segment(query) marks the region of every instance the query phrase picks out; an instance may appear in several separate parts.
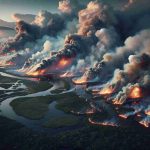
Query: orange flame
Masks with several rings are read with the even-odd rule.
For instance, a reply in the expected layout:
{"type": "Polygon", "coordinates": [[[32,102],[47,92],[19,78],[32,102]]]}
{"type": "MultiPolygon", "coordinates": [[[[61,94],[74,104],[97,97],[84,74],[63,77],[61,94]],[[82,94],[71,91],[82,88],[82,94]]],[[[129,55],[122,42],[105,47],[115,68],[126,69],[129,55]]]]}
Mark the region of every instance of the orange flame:
{"type": "Polygon", "coordinates": [[[93,119],[90,118],[88,119],[91,124],[95,125],[99,125],[100,127],[100,125],[105,126],[111,126],[115,127],[118,126],[118,125],[112,122],[107,121],[101,122],[95,122],[91,120],[93,119]]]}
{"type": "Polygon", "coordinates": [[[119,114],[119,118],[120,117],[124,119],[127,119],[129,117],[124,114],[119,114]]]}
{"type": "Polygon", "coordinates": [[[123,103],[123,102],[117,99],[114,99],[113,102],[114,105],[122,105],[123,103]]]}
{"type": "Polygon", "coordinates": [[[82,77],[74,80],[72,81],[76,84],[85,84],[87,81],[87,77],[83,76],[82,77]]]}
{"type": "Polygon", "coordinates": [[[60,60],[57,65],[58,68],[62,69],[69,66],[69,64],[70,66],[72,62],[72,58],[64,58],[60,59],[60,60]]]}
{"type": "Polygon", "coordinates": [[[142,89],[138,86],[136,86],[132,88],[129,95],[129,98],[136,99],[137,98],[141,98],[142,96],[142,89]]]}
{"type": "Polygon", "coordinates": [[[38,70],[40,71],[28,72],[27,75],[32,76],[39,76],[44,74],[45,70],[38,70]]]}
{"type": "Polygon", "coordinates": [[[62,78],[64,78],[73,77],[73,73],[71,72],[67,72],[59,76],[62,78]]]}
{"type": "Polygon", "coordinates": [[[28,72],[27,75],[33,76],[37,76],[44,75],[44,73],[47,73],[51,71],[52,72],[53,72],[59,69],[63,69],[67,67],[72,64],[72,60],[74,59],[71,58],[63,58],[59,60],[58,63],[52,66],[48,67],[45,69],[40,70],[31,72],[28,72]]]}
{"type": "Polygon", "coordinates": [[[98,94],[103,95],[109,95],[113,93],[114,91],[114,89],[110,86],[108,87],[106,87],[99,91],[98,94]]]}
{"type": "Polygon", "coordinates": [[[139,122],[140,124],[147,128],[149,127],[149,122],[145,121],[147,120],[143,120],[139,122]]]}
{"type": "Polygon", "coordinates": [[[146,115],[150,116],[150,110],[146,110],[145,113],[146,115]]]}

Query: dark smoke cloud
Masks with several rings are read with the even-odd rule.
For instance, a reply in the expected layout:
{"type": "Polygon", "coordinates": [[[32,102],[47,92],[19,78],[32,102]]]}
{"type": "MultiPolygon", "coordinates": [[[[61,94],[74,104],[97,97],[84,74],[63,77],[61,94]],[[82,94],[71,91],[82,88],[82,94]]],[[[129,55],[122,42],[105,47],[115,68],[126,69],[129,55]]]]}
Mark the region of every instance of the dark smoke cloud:
{"type": "MultiPolygon", "coordinates": [[[[98,1],[92,1],[87,4],[87,6],[84,6],[85,2],[84,0],[83,5],[76,4],[77,8],[72,5],[72,1],[66,0],[60,1],[58,9],[60,10],[61,14],[53,14],[46,11],[42,11],[37,15],[32,23],[27,23],[23,21],[17,22],[16,31],[17,33],[14,39],[9,40],[5,43],[1,45],[1,51],[9,52],[13,49],[17,51],[22,50],[27,51],[29,45],[32,50],[26,54],[14,56],[11,60],[22,65],[25,60],[27,60],[22,69],[27,75],[43,75],[49,73],[62,73],[62,71],[73,72],[82,72],[83,76],[77,81],[85,83],[89,81],[89,85],[93,82],[104,84],[102,85],[97,85],[98,88],[105,88],[101,90],[107,93],[107,88],[109,94],[106,99],[106,100],[112,104],[123,104],[124,107],[128,101],[130,103],[129,108],[133,108],[134,112],[128,112],[125,116],[135,115],[140,112],[145,115],[139,122],[149,127],[150,119],[147,114],[150,107],[150,102],[148,101],[150,84],[150,9],[149,0],[128,0],[130,1],[122,0],[115,8],[115,9],[105,4],[98,1]],[[135,98],[138,105],[132,104],[134,97],[130,96],[131,92],[134,88],[136,89],[135,94],[140,94],[140,100],[135,98]],[[62,67],[58,65],[62,60],[62,67]],[[22,63],[19,59],[23,59],[22,63]],[[66,39],[61,40],[66,36],[66,39]],[[85,69],[87,67],[90,69],[85,69]]],[[[73,79],[75,84],[77,80],[73,79]]],[[[103,95],[100,90],[100,95],[103,95]]],[[[91,120],[92,123],[95,123],[91,120]]]]}
{"type": "MultiPolygon", "coordinates": [[[[149,27],[149,23],[146,22],[149,6],[147,6],[147,0],[141,3],[142,2],[138,0],[136,1],[131,1],[121,9],[115,10],[109,6],[102,3],[95,1],[90,2],[87,7],[79,11],[78,15],[79,21],[78,29],[77,34],[69,36],[70,42],[65,42],[64,48],[58,52],[58,54],[54,56],[47,61],[43,62],[47,64],[42,64],[40,68],[44,68],[51,64],[51,60],[54,61],[62,57],[69,57],[76,55],[84,57],[89,54],[95,55],[94,58],[94,62],[99,61],[96,65],[87,72],[86,71],[87,76],[91,76],[102,75],[98,72],[105,72],[105,70],[113,73],[114,68],[118,68],[122,69],[124,63],[127,63],[129,55],[136,53],[129,47],[128,41],[130,41],[129,35],[141,30],[142,28],[149,27]],[[87,44],[88,48],[86,47],[88,53],[85,53],[84,49],[85,41],[80,39],[91,39],[87,41],[96,41],[91,44],[87,44]],[[145,6],[146,5],[145,9],[138,9],[135,13],[135,8],[140,8],[141,5],[145,6]],[[125,38],[125,46],[121,46],[117,48],[114,47],[121,45],[124,41],[125,38]],[[132,21],[137,22],[136,25],[132,21]],[[110,70],[104,68],[111,68],[110,70]]],[[[42,38],[43,34],[44,35],[56,36],[58,32],[65,28],[65,24],[64,17],[68,16],[72,17],[74,10],[69,0],[64,0],[59,2],[59,9],[64,15],[52,14],[46,11],[42,11],[36,16],[34,21],[30,24],[23,21],[19,21],[16,28],[17,33],[16,37],[12,40],[7,42],[1,46],[2,51],[17,50],[22,49],[26,46],[27,42],[36,42],[36,40],[42,38]]]]}
{"type": "MultiPolygon", "coordinates": [[[[42,64],[41,65],[36,71],[39,70],[45,69],[49,67],[50,66],[52,66],[59,62],[62,58],[75,58],[76,56],[76,59],[74,63],[78,62],[77,61],[77,58],[81,58],[88,54],[90,50],[90,48],[96,41],[96,39],[91,37],[88,37],[80,36],[76,34],[72,35],[68,35],[65,40],[65,44],[63,49],[59,50],[56,55],[52,56],[49,60],[43,60],[42,64]]],[[[52,70],[47,70],[47,72],[49,72],[52,70]]]]}
{"type": "Polygon", "coordinates": [[[146,54],[142,54],[140,55],[130,55],[129,59],[129,63],[128,63],[124,65],[124,70],[116,70],[112,81],[112,84],[118,84],[117,89],[122,89],[121,91],[119,90],[119,93],[116,95],[114,100],[113,101],[114,103],[121,104],[125,103],[128,98],[130,91],[133,87],[141,87],[145,89],[146,91],[149,87],[149,83],[150,79],[149,77],[150,61],[150,56],[146,54]]]}
{"type": "MultiPolygon", "coordinates": [[[[94,52],[96,56],[96,50],[101,49],[101,48],[103,44],[103,49],[109,49],[109,47],[115,45],[116,40],[112,40],[111,38],[115,38],[119,40],[118,36],[113,26],[117,24],[117,21],[113,12],[113,10],[111,10],[111,8],[106,5],[96,2],[90,2],[85,9],[81,10],[78,15],[79,19],[79,27],[77,33],[77,34],[69,36],[68,36],[66,42],[65,40],[65,45],[63,49],[59,51],[57,55],[53,56],[50,60],[44,62],[37,70],[43,69],[54,64],[51,62],[57,62],[60,58],[64,57],[68,57],[80,56],[80,58],[84,57],[84,58],[90,54],[94,54],[94,52]],[[103,28],[104,27],[109,27],[109,29],[105,29],[98,31],[98,30],[103,28]],[[93,46],[96,45],[96,46],[92,51],[92,46],[93,46]]],[[[60,4],[63,4],[63,7],[67,7],[67,9],[70,6],[67,0],[67,6],[66,5],[66,0],[64,3],[64,1],[60,4]]]]}
{"type": "MultiPolygon", "coordinates": [[[[116,67],[118,68],[122,68],[124,63],[127,63],[129,55],[134,54],[133,48],[129,45],[132,45],[139,42],[138,39],[132,42],[132,38],[130,36],[135,34],[143,29],[147,29],[150,28],[150,21],[148,21],[150,17],[149,16],[150,5],[147,5],[150,3],[146,0],[142,1],[137,0],[135,1],[128,1],[130,2],[126,5],[124,7],[122,10],[117,9],[114,13],[117,19],[117,23],[114,27],[114,24],[110,24],[116,29],[116,33],[119,35],[122,42],[120,42],[121,45],[124,40],[125,40],[125,46],[118,47],[115,51],[117,52],[113,53],[115,52],[106,53],[103,57],[104,57],[104,59],[100,61],[92,68],[85,74],[89,74],[89,78],[92,78],[92,76],[96,76],[96,74],[99,74],[100,77],[100,72],[105,72],[101,70],[106,70],[108,69],[105,69],[105,65],[109,68],[112,68],[112,72],[116,67]],[[101,64],[105,64],[104,67],[104,69],[101,66],[101,64]],[[141,7],[142,5],[142,9],[141,7]]],[[[137,49],[138,49],[138,47],[134,48],[137,49]]],[[[138,45],[139,47],[140,49],[140,45],[138,45]]]]}
{"type": "MultiPolygon", "coordinates": [[[[149,30],[145,30],[132,37],[128,37],[124,43],[124,46],[120,47],[117,47],[114,52],[105,53],[102,60],[96,64],[93,68],[90,69],[85,73],[88,78],[90,79],[96,76],[104,77],[104,73],[113,75],[113,71],[117,68],[123,68],[124,64],[125,64],[128,62],[128,58],[130,55],[134,55],[137,53],[144,53],[149,55],[149,46],[150,42],[149,41],[150,39],[149,34],[149,30]]],[[[135,67],[134,65],[133,69],[135,67]]],[[[117,79],[119,78],[117,77],[116,77],[117,79]]]]}
{"type": "Polygon", "coordinates": [[[65,25],[67,20],[65,20],[63,15],[53,14],[49,12],[45,11],[41,11],[35,18],[35,20],[30,24],[23,21],[20,21],[16,23],[16,30],[17,34],[16,34],[15,38],[12,39],[5,42],[6,43],[1,44],[0,48],[2,53],[8,52],[12,50],[16,50],[17,51],[21,49],[24,49],[26,43],[27,44],[29,42],[36,42],[36,40],[42,38],[42,36],[47,35],[52,36],[56,36],[58,32],[63,31],[61,30],[65,29],[65,25]]]}
{"type": "Polygon", "coordinates": [[[94,33],[98,30],[104,27],[108,27],[113,25],[117,23],[117,21],[113,11],[110,7],[104,4],[99,3],[95,1],[96,2],[91,2],[86,6],[88,7],[80,11],[79,12],[79,27],[78,34],[83,35],[88,35],[94,33]]]}
{"type": "Polygon", "coordinates": [[[133,35],[138,32],[144,29],[146,29],[150,28],[150,9],[149,0],[131,0],[131,1],[129,0],[128,4],[124,6],[124,8],[123,9],[118,11],[116,14],[119,20],[119,24],[118,29],[119,29],[123,39],[126,39],[128,36],[133,35]]]}

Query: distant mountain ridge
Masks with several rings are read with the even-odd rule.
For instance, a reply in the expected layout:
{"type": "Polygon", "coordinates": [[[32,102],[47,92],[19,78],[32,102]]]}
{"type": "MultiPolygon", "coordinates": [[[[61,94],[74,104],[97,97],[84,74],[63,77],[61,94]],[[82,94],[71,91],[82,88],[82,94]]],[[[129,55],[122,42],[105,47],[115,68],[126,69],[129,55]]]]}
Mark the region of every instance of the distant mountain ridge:
{"type": "Polygon", "coordinates": [[[13,29],[15,29],[15,22],[8,22],[1,19],[0,20],[0,27],[5,27],[13,29]]]}
{"type": "Polygon", "coordinates": [[[13,18],[14,22],[8,22],[4,20],[0,19],[0,27],[2,30],[2,27],[6,27],[11,29],[15,29],[16,23],[14,23],[20,20],[23,20],[28,23],[30,23],[35,19],[35,15],[31,14],[22,14],[16,13],[12,15],[12,20],[13,18]]]}
{"type": "Polygon", "coordinates": [[[0,30],[14,30],[14,28],[12,28],[4,26],[0,26],[0,30]]]}

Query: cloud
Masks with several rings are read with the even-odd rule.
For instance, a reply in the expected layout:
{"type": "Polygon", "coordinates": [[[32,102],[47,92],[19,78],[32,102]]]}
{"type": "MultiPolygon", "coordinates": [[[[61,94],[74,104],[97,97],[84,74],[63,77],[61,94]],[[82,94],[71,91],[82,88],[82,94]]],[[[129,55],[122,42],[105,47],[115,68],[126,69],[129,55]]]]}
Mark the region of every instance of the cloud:
{"type": "Polygon", "coordinates": [[[1,45],[1,49],[0,47],[2,53],[8,52],[12,50],[12,49],[17,51],[24,48],[25,44],[33,42],[33,43],[37,40],[41,38],[43,37],[41,36],[47,35],[52,36],[56,36],[58,32],[62,31],[65,27],[65,22],[63,16],[57,14],[53,14],[49,12],[45,11],[40,11],[38,15],[36,16],[34,21],[30,24],[24,21],[20,21],[16,23],[16,32],[17,32],[16,36],[12,39],[7,41],[1,45]]]}
{"type": "Polygon", "coordinates": [[[72,12],[72,8],[71,5],[70,0],[63,0],[59,2],[59,4],[58,8],[62,13],[66,13],[70,14],[72,12]]]}
{"type": "Polygon", "coordinates": [[[20,14],[16,13],[12,15],[12,19],[16,22],[18,22],[22,20],[23,21],[27,22],[28,23],[32,23],[35,18],[35,15],[29,14],[20,14]]]}
{"type": "Polygon", "coordinates": [[[104,27],[116,24],[117,22],[117,21],[114,14],[112,9],[108,6],[104,4],[96,2],[91,1],[87,6],[88,7],[80,11],[79,12],[79,29],[78,34],[82,35],[86,35],[94,33],[98,30],[104,27]]]}

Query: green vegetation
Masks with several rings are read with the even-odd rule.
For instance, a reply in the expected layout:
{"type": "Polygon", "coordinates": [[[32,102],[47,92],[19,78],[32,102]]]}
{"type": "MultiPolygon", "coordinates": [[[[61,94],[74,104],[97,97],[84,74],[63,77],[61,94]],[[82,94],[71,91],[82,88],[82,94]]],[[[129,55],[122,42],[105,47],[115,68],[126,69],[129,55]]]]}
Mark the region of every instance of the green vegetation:
{"type": "Polygon", "coordinates": [[[63,111],[67,113],[69,113],[73,110],[75,111],[79,111],[89,107],[89,105],[85,100],[80,98],[74,93],[71,93],[67,94],[51,96],[42,97],[28,98],[20,98],[13,101],[12,101],[10,105],[12,106],[15,112],[19,115],[26,117],[30,119],[39,119],[43,117],[48,110],[48,105],[49,107],[50,102],[52,102],[52,100],[56,100],[57,101],[56,108],[63,111]]]}
{"type": "Polygon", "coordinates": [[[62,95],[62,96],[60,95],[57,99],[57,103],[56,108],[61,110],[67,113],[73,110],[74,111],[80,111],[80,110],[85,108],[89,108],[89,103],[85,102],[85,99],[81,98],[74,93],[72,92],[73,93],[68,93],[64,95],[66,96],[62,95]],[[60,97],[62,98],[59,98],[60,97]]]}
{"type": "MultiPolygon", "coordinates": [[[[15,82],[20,79],[17,79],[6,77],[0,75],[0,82],[3,83],[10,83],[15,82]]],[[[1,68],[0,70],[1,72],[1,68]]]]}
{"type": "MultiPolygon", "coordinates": [[[[111,149],[120,150],[150,150],[149,138],[150,140],[150,132],[149,128],[145,128],[135,123],[136,124],[126,127],[117,127],[97,126],[91,125],[87,122],[87,118],[83,117],[84,122],[80,121],[80,117],[67,114],[64,116],[56,118],[52,118],[48,120],[43,126],[49,128],[48,132],[38,132],[38,130],[34,131],[12,120],[0,117],[0,140],[1,138],[0,147],[1,150],[42,150],[84,150],[113,150],[111,149]],[[65,130],[56,128],[66,127],[65,130]],[[79,128],[75,128],[73,127],[79,124],[79,128]],[[83,122],[83,124],[80,123],[83,122]]],[[[68,113],[72,110],[76,111],[80,111],[83,107],[88,108],[89,104],[85,102],[85,100],[79,97],[75,93],[70,93],[58,95],[32,98],[23,98],[12,101],[11,105],[16,113],[27,118],[34,119],[38,119],[42,118],[47,113],[49,104],[54,100],[58,101],[57,102],[56,108],[68,113]]],[[[48,83],[44,82],[40,82],[23,81],[24,84],[29,88],[29,92],[32,93],[49,89],[52,86],[48,83]]],[[[15,82],[19,79],[14,79],[0,76],[1,83],[10,83],[15,82]]],[[[92,116],[91,115],[92,119],[102,119],[106,117],[107,113],[99,113],[92,116]]],[[[120,109],[121,113],[127,110],[120,109]]]]}
{"type": "Polygon", "coordinates": [[[40,82],[28,81],[24,81],[24,83],[28,88],[29,93],[32,93],[44,91],[51,88],[52,86],[49,82],[45,81],[40,82]]]}
{"type": "Polygon", "coordinates": [[[79,121],[77,117],[71,115],[67,115],[63,117],[52,118],[47,121],[44,125],[44,127],[49,128],[57,128],[71,126],[77,125],[79,121]]]}
{"type": "Polygon", "coordinates": [[[51,98],[48,96],[44,97],[32,98],[25,98],[17,99],[13,101],[12,101],[10,105],[12,106],[14,110],[17,114],[30,119],[40,119],[45,115],[48,110],[49,103],[52,102],[51,98]]]}
{"type": "Polygon", "coordinates": [[[60,132],[62,133],[57,134],[49,133],[47,136],[47,132],[43,133],[36,132],[29,129],[12,120],[7,119],[2,117],[0,117],[0,138],[1,140],[0,145],[0,149],[3,150],[52,150],[107,150],[142,150],[149,150],[150,148],[149,140],[150,138],[150,130],[146,128],[144,128],[140,126],[133,126],[126,128],[121,127],[115,128],[117,127],[111,127],[95,126],[87,125],[82,128],[75,129],[70,131],[71,130],[60,132]]]}

